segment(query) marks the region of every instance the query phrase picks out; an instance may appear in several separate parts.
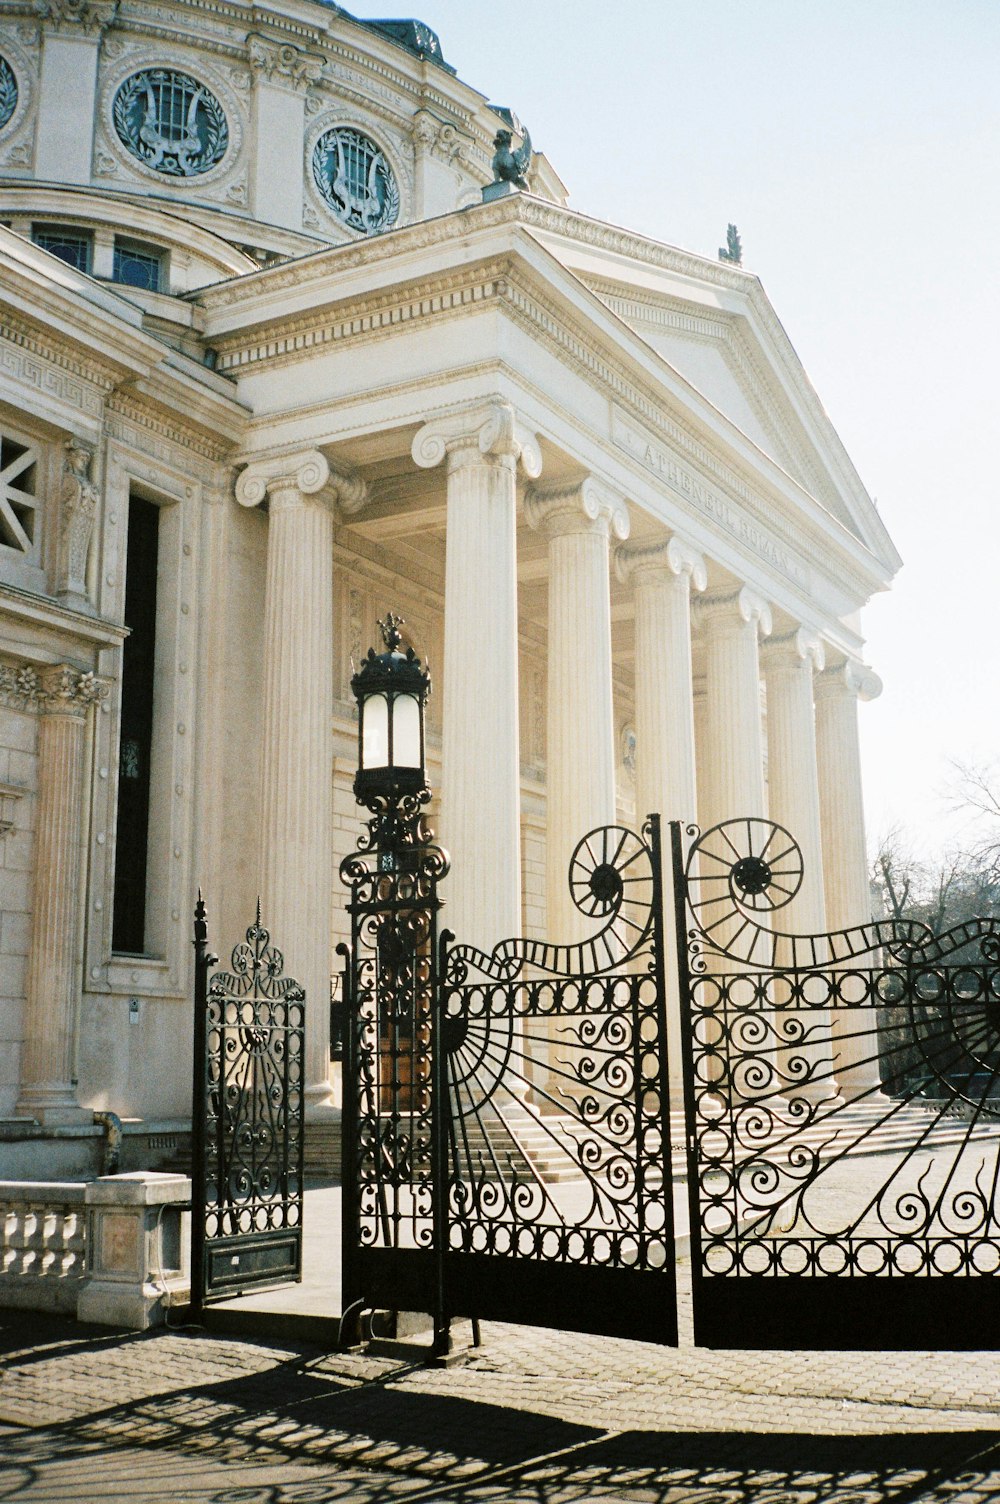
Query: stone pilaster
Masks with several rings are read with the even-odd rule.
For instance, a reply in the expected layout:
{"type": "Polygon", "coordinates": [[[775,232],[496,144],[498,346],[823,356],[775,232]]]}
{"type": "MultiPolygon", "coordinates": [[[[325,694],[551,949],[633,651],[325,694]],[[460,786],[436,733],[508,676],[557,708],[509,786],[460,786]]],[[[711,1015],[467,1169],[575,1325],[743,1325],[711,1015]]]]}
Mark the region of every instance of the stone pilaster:
{"type": "Polygon", "coordinates": [[[263,922],[286,957],[286,970],[304,986],[307,1000],[306,1089],[308,1107],[326,1104],[329,1096],[329,981],[331,973],[332,826],[333,562],[336,482],[322,453],[310,451],[251,464],[236,481],[237,501],[248,507],[269,500],[264,656],[261,716],[260,890],[263,922]]]}
{"type": "Polygon", "coordinates": [[[253,204],[258,219],[295,228],[301,227],[304,183],[302,140],[305,122],[305,107],[308,90],[323,78],[324,57],[286,41],[281,41],[253,33],[248,37],[247,53],[254,84],[254,103],[257,151],[253,174],[253,204]],[[275,162],[281,160],[281,170],[275,171],[275,162]]]}
{"type": "Polygon", "coordinates": [[[675,819],[694,821],[697,811],[691,640],[691,590],[704,591],[708,577],[702,556],[676,536],[658,544],[627,544],[616,550],[616,568],[620,579],[634,583],[635,633],[636,761],[636,803],[637,821],[654,811],[660,813],[664,822],[675,819]]]}
{"type": "Polygon", "coordinates": [[[489,948],[501,939],[520,932],[520,801],[516,531],[517,465],[531,478],[541,473],[541,458],[536,439],[521,427],[511,406],[498,399],[426,423],[413,439],[412,454],[416,465],[428,469],[446,461],[447,509],[441,812],[439,836],[452,857],[446,922],[461,941],[489,948]]]}
{"type": "MultiPolygon", "coordinates": [[[[866,845],[857,710],[858,700],[872,700],[881,693],[882,683],[873,671],[856,663],[842,663],[817,675],[815,682],[817,761],[827,924],[832,931],[868,923],[872,917],[866,845]]],[[[835,1033],[839,1085],[843,1094],[854,1097],[879,1087],[874,1011],[866,1008],[838,1018],[835,1033]]]]}
{"type": "Polygon", "coordinates": [[[594,928],[573,905],[567,882],[569,859],[578,841],[593,828],[615,823],[615,741],[613,709],[610,610],[609,538],[626,539],[630,525],[624,503],[589,477],[576,485],[533,489],[525,499],[526,520],[548,538],[548,600],[546,809],[547,813],[546,868],[548,931],[553,942],[566,943],[585,937],[594,928]]]}
{"type": "Polygon", "coordinates": [[[764,816],[766,807],[763,766],[763,748],[758,637],[771,634],[771,613],[767,604],[747,587],[733,594],[703,598],[697,604],[697,619],[703,635],[705,666],[705,757],[698,771],[699,822],[704,831],[720,822],[743,816],[764,816]]]}
{"type": "Polygon", "coordinates": [[[87,1118],[76,1100],[75,1051],[80,982],[77,960],[81,878],[85,723],[89,707],[107,693],[106,686],[93,675],[64,664],[40,670],[25,669],[21,678],[39,712],[36,829],[33,916],[28,964],[20,1092],[16,1112],[46,1125],[69,1123],[87,1118]]]}

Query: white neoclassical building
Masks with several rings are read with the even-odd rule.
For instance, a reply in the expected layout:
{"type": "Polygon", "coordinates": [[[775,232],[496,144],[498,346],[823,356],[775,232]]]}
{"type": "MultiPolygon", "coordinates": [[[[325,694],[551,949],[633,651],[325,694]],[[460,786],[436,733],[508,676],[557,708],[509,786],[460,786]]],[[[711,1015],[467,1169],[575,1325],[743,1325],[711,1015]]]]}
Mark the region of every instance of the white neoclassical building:
{"type": "Polygon", "coordinates": [[[520,122],[453,73],[433,32],[416,21],[360,22],[320,0],[0,0],[0,1157],[13,1167],[73,1167],[92,1143],[94,1110],[117,1112],[149,1156],[189,1114],[193,899],[203,888],[217,947],[240,938],[261,892],[265,920],[311,1000],[308,1097],[319,1112],[330,1099],[327,995],[334,944],[347,931],[336,867],[358,834],[351,672],[391,608],[435,676],[428,724],[437,831],[453,857],[447,924],[480,945],[523,930],[574,939],[564,877],[570,848],[590,827],[654,811],[702,823],[766,812],[796,833],[808,864],[791,923],[802,930],[847,925],[869,915],[856,709],[879,685],[865,665],[860,611],[899,567],[896,552],[757,278],[737,264],[688,253],[573,212],[555,168],[536,154],[526,191],[487,193],[496,131],[520,122]]]}

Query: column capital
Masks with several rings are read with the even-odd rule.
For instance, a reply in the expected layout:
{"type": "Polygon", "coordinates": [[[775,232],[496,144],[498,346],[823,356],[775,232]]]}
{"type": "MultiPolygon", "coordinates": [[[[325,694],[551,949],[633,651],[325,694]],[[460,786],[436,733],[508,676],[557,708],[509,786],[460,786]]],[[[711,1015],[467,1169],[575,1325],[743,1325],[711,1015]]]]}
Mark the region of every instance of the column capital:
{"type": "Polygon", "coordinates": [[[832,666],[817,674],[815,681],[815,691],[817,698],[827,699],[852,697],[866,702],[876,699],[882,693],[883,685],[879,676],[869,667],[856,660],[848,660],[832,666]]]}
{"type": "Polygon", "coordinates": [[[762,662],[766,672],[797,668],[801,665],[809,665],[817,674],[824,669],[825,653],[823,644],[817,633],[804,627],[799,627],[795,631],[771,638],[762,648],[762,662]]]}
{"type": "Polygon", "coordinates": [[[368,501],[367,484],[356,471],[332,467],[320,450],[309,450],[252,461],[241,473],[236,482],[236,499],[244,507],[254,507],[262,503],[266,497],[274,497],[281,493],[299,493],[299,497],[316,495],[321,503],[344,514],[358,513],[368,501]]]}
{"type": "Polygon", "coordinates": [[[769,603],[745,585],[738,591],[726,594],[703,597],[696,603],[697,619],[700,625],[719,631],[731,630],[735,632],[748,625],[754,625],[762,637],[770,636],[772,629],[772,616],[769,603]]]}
{"type": "Polygon", "coordinates": [[[412,460],[419,468],[434,468],[447,458],[450,466],[469,462],[478,458],[492,458],[507,462],[513,468],[519,462],[526,475],[533,480],[542,472],[542,459],[537,436],[521,424],[511,404],[499,398],[490,398],[471,407],[432,418],[418,430],[411,447],[412,460]]]}
{"type": "Polygon", "coordinates": [[[109,693],[109,683],[89,670],[81,670],[66,663],[45,666],[24,662],[0,665],[0,703],[22,710],[34,708],[43,713],[74,715],[83,718],[90,705],[106,699],[109,693]]]}
{"type": "Polygon", "coordinates": [[[637,583],[644,579],[686,579],[691,589],[700,592],[707,587],[707,569],[703,555],[679,536],[675,534],[667,540],[627,543],[615,549],[615,568],[618,579],[625,584],[631,578],[637,583]]]}
{"type": "Polygon", "coordinates": [[[525,516],[530,526],[551,536],[597,532],[623,540],[629,536],[630,522],[624,499],[590,476],[571,484],[554,484],[544,487],[532,487],[525,497],[525,516]]]}

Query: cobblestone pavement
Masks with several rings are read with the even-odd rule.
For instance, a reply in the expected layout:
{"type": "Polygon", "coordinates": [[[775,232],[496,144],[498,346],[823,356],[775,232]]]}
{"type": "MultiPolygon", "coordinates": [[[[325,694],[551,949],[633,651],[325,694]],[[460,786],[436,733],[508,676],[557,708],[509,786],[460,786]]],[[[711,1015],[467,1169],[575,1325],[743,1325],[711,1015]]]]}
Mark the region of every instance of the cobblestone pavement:
{"type": "Polygon", "coordinates": [[[4,1313],[0,1393],[0,1499],[35,1504],[153,1504],[330,1504],[442,1499],[464,1504],[576,1504],[613,1499],[658,1504],[982,1504],[1000,1499],[1000,1354],[710,1353],[485,1323],[483,1346],[454,1368],[432,1369],[302,1345],[240,1340],[193,1330],[122,1334],[32,1314],[4,1313]]]}

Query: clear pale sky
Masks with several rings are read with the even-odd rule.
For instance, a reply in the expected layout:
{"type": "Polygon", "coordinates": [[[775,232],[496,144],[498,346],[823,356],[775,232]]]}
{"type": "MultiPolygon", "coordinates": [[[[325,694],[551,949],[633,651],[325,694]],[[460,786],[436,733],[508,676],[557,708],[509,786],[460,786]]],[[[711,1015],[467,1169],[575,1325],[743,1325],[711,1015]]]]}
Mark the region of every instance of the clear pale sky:
{"type": "MultiPolygon", "coordinates": [[[[445,58],[469,84],[516,111],[569,187],[571,207],[713,257],[731,220],[740,227],[745,266],[759,277],[905,561],[890,593],[876,598],[865,613],[868,659],[886,683],[883,697],[861,710],[869,837],[900,821],[928,855],[966,838],[966,823],[943,799],[950,758],[1000,760],[996,633],[1000,627],[997,451],[1000,443],[1000,0],[578,0],[506,5],[475,0],[418,0],[418,15],[439,33],[445,58]]],[[[400,14],[381,0],[357,0],[346,8],[365,19],[400,14]]]]}

